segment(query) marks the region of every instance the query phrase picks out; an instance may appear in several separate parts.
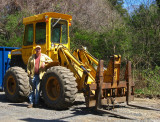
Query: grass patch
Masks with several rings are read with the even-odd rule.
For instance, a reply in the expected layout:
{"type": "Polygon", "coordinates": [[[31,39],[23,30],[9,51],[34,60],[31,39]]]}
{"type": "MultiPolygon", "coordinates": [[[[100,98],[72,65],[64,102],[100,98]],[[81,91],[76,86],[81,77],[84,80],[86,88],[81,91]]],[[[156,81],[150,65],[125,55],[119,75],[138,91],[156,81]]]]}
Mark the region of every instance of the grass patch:
{"type": "Polygon", "coordinates": [[[143,70],[141,74],[142,74],[141,76],[143,80],[136,82],[135,91],[136,94],[151,95],[155,95],[153,96],[158,95],[160,94],[160,67],[157,66],[153,69],[151,69],[143,70]],[[141,84],[141,88],[137,85],[141,84]]]}

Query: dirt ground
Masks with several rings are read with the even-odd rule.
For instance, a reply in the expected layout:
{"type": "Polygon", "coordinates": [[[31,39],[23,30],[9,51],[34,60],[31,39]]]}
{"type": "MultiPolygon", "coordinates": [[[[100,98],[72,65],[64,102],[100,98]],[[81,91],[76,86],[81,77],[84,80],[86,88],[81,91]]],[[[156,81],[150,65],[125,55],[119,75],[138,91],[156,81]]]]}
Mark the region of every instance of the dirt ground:
{"type": "Polygon", "coordinates": [[[36,121],[40,122],[47,121],[74,121],[78,122],[82,121],[86,122],[91,121],[120,121],[120,122],[129,121],[156,122],[160,122],[160,99],[137,98],[132,102],[130,103],[131,105],[129,106],[125,103],[117,105],[116,105],[114,110],[106,111],[102,110],[96,111],[92,108],[86,108],[85,105],[84,98],[82,94],[78,94],[77,97],[76,101],[72,107],[68,110],[59,111],[55,110],[52,110],[46,107],[43,102],[41,102],[41,106],[38,108],[27,108],[28,103],[27,102],[21,103],[12,103],[8,101],[5,97],[4,92],[0,92],[0,121],[10,122],[25,121],[32,122],[36,121]]]}

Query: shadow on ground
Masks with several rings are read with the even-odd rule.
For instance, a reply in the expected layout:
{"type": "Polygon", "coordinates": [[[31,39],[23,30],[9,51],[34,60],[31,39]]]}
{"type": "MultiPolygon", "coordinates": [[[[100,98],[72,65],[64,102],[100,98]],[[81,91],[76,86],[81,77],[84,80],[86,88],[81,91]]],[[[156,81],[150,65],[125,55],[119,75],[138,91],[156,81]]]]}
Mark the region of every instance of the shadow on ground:
{"type": "Polygon", "coordinates": [[[57,119],[50,120],[40,119],[28,118],[24,119],[19,119],[21,120],[31,122],[45,122],[43,121],[52,122],[54,121],[59,122],[68,122],[66,121],[65,121],[57,119]]]}
{"type": "Polygon", "coordinates": [[[9,101],[6,97],[4,92],[0,92],[4,94],[0,94],[0,102],[4,102],[9,103],[9,101]]]}
{"type": "MultiPolygon", "coordinates": [[[[124,115],[119,115],[118,112],[114,111],[113,111],[112,107],[109,107],[109,110],[99,109],[101,110],[95,110],[95,108],[89,108],[85,107],[85,102],[83,101],[75,101],[73,105],[69,110],[70,112],[71,110],[71,115],[63,117],[56,119],[48,120],[32,118],[25,118],[20,120],[29,121],[41,121],[39,122],[44,121],[64,121],[65,119],[72,118],[78,116],[88,115],[103,116],[117,118],[122,119],[133,120],[135,119],[127,117],[124,115]]],[[[9,106],[10,105],[20,107],[27,107],[28,104],[26,103],[11,103],[7,99],[5,96],[5,94],[0,94],[0,102],[3,102],[10,103],[9,106]]],[[[124,106],[122,105],[115,105],[114,109],[119,108],[125,108],[123,107],[127,108],[136,109],[134,108],[149,110],[160,111],[160,110],[152,108],[143,107],[135,105],[128,105],[130,106],[126,105],[124,106]]],[[[40,104],[39,109],[52,110],[52,109],[47,107],[44,103],[43,99],[40,99],[40,104]]],[[[69,111],[67,110],[62,110],[65,111],[69,111]]],[[[58,111],[60,111],[59,109],[58,111]]]]}
{"type": "Polygon", "coordinates": [[[160,111],[160,109],[158,109],[146,107],[135,105],[129,104],[128,106],[134,107],[138,109],[151,110],[156,111],[160,111]]]}
{"type": "MultiPolygon", "coordinates": [[[[42,121],[63,121],[61,122],[66,121],[66,119],[78,117],[76,116],[80,116],[83,117],[83,115],[88,115],[103,116],[117,118],[121,119],[134,120],[133,118],[126,117],[122,115],[119,115],[114,112],[112,114],[112,111],[99,110],[95,110],[95,108],[78,107],[77,107],[73,108],[71,108],[70,111],[71,111],[71,115],[69,116],[67,116],[59,118],[48,120],[43,119],[27,118],[21,119],[21,120],[30,122],[37,121],[41,122],[42,121]]],[[[65,111],[64,109],[63,111],[65,111]]]]}
{"type": "MultiPolygon", "coordinates": [[[[131,118],[125,115],[122,115],[117,112],[115,111],[117,110],[113,110],[111,106],[109,110],[99,109],[100,110],[95,110],[95,108],[80,107],[77,105],[84,105],[85,103],[81,101],[76,101],[74,105],[74,107],[70,108],[71,113],[72,112],[70,116],[67,116],[50,120],[39,119],[29,118],[23,119],[21,120],[30,121],[41,121],[39,122],[44,121],[65,121],[66,119],[73,118],[79,116],[88,115],[103,116],[115,118],[128,120],[136,120],[135,118],[131,118]]],[[[123,106],[119,105],[115,105],[115,109],[119,108],[123,108],[126,107],[124,108],[137,107],[135,108],[139,107],[139,109],[151,110],[155,110],[157,111],[156,109],[152,109],[145,107],[141,107],[133,105],[131,106],[126,106],[128,105],[123,106]]],[[[64,109],[63,111],[65,111],[64,109]]]]}

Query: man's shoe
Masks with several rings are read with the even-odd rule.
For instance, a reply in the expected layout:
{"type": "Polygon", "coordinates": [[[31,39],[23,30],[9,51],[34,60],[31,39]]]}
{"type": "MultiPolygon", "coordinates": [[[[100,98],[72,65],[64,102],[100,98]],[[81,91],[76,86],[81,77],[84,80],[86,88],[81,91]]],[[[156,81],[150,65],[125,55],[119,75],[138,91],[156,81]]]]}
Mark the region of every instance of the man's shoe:
{"type": "Polygon", "coordinates": [[[30,104],[26,107],[29,108],[33,108],[33,104],[30,104]]]}

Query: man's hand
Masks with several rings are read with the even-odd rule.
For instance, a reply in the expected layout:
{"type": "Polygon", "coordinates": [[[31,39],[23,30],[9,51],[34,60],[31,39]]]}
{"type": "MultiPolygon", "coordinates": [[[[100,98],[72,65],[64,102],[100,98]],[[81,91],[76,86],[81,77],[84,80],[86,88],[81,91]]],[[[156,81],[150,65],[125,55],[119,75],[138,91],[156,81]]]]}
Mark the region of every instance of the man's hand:
{"type": "Polygon", "coordinates": [[[27,71],[28,77],[32,76],[31,75],[31,72],[29,71],[27,71]]]}
{"type": "Polygon", "coordinates": [[[45,68],[45,63],[43,62],[42,61],[41,68],[45,68]]]}

